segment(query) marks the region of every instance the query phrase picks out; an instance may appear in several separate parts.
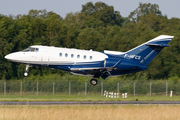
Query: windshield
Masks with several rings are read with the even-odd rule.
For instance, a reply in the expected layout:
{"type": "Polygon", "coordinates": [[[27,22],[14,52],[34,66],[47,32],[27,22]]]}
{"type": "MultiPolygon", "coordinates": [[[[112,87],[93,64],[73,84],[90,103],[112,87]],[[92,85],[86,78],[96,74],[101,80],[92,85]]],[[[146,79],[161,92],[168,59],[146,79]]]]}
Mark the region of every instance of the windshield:
{"type": "Polygon", "coordinates": [[[30,52],[28,51],[32,48],[30,47],[27,48],[22,51],[25,52],[30,52]]]}
{"type": "Polygon", "coordinates": [[[24,48],[23,52],[38,52],[39,50],[39,48],[29,47],[25,49],[24,48]]]}

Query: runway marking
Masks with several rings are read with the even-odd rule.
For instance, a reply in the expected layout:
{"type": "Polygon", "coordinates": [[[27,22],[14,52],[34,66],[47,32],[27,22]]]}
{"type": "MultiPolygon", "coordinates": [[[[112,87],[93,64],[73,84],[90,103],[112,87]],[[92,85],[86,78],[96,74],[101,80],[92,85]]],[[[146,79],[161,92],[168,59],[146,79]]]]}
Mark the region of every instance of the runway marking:
{"type": "Polygon", "coordinates": [[[131,105],[129,104],[138,105],[151,105],[155,104],[162,105],[180,105],[180,101],[26,101],[28,102],[21,101],[23,102],[19,101],[17,102],[11,101],[7,102],[7,101],[5,102],[0,102],[0,105],[131,105]]]}

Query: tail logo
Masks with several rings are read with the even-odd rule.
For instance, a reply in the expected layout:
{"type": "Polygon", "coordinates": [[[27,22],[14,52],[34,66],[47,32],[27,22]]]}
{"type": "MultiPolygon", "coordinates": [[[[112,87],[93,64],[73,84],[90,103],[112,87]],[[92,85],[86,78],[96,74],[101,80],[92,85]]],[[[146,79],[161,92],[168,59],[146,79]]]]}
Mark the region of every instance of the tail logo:
{"type": "Polygon", "coordinates": [[[141,58],[141,56],[135,55],[130,55],[126,54],[125,53],[124,58],[129,59],[133,59],[140,60],[141,58]]]}

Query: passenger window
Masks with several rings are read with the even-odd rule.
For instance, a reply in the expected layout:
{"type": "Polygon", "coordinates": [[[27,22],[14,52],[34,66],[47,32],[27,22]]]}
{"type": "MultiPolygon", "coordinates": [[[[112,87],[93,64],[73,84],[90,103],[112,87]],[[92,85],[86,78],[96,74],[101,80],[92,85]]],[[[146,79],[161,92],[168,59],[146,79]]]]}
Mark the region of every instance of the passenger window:
{"type": "Polygon", "coordinates": [[[35,48],[35,52],[38,52],[39,50],[39,48],[35,48]]]}
{"type": "Polygon", "coordinates": [[[80,55],[77,55],[78,60],[80,57],[80,55]]]}
{"type": "Polygon", "coordinates": [[[71,58],[75,57],[74,56],[74,54],[71,54],[71,58]]]}
{"type": "Polygon", "coordinates": [[[62,53],[60,53],[59,56],[62,57],[62,53]]]}
{"type": "Polygon", "coordinates": [[[86,59],[86,55],[84,55],[84,59],[86,59]]]}
{"type": "Polygon", "coordinates": [[[65,57],[68,57],[68,54],[66,52],[65,57]]]}
{"type": "Polygon", "coordinates": [[[92,60],[92,56],[90,56],[90,60],[92,60]]]}

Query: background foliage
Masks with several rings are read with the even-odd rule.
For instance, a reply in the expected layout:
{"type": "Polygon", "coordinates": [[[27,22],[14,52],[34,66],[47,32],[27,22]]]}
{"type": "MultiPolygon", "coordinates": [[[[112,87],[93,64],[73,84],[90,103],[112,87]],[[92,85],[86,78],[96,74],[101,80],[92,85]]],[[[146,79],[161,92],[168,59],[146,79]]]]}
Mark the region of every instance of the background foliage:
{"type": "MultiPolygon", "coordinates": [[[[158,4],[144,3],[146,4],[140,3],[138,8],[131,12],[128,17],[122,17],[119,11],[115,11],[113,6],[110,6],[105,3],[101,2],[97,2],[94,4],[91,2],[89,2],[82,6],[81,12],[72,13],[68,13],[64,19],[59,15],[51,11],[49,13],[45,10],[30,10],[27,15],[7,16],[0,14],[0,79],[23,79],[23,73],[25,70],[25,65],[10,62],[3,57],[11,52],[20,51],[32,45],[47,45],[61,47],[85,49],[91,49],[99,51],[103,51],[105,49],[117,51],[126,51],[153,38],[158,36],[162,34],[166,34],[175,36],[173,40],[170,43],[171,47],[163,49],[161,53],[157,56],[149,66],[147,70],[137,73],[121,76],[121,78],[126,79],[126,78],[133,79],[157,79],[180,78],[180,46],[179,42],[180,36],[180,18],[174,18],[168,19],[166,15],[163,15],[159,8],[158,4]]],[[[58,74],[62,77],[67,73],[60,70],[52,70],[48,68],[36,67],[32,67],[30,70],[30,80],[34,75],[40,79],[44,78],[43,76],[58,74]]]]}

